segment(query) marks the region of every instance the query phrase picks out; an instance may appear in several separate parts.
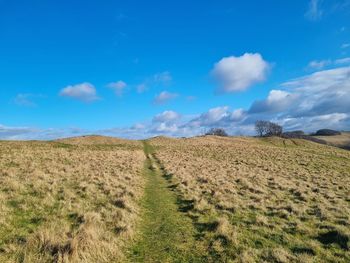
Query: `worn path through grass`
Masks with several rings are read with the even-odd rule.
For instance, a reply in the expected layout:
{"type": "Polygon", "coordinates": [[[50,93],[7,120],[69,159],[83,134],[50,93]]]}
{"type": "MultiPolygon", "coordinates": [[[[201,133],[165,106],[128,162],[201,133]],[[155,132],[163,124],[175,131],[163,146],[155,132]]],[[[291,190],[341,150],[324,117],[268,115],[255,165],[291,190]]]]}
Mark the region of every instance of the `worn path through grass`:
{"type": "Polygon", "coordinates": [[[153,148],[146,142],[144,142],[144,147],[147,158],[145,162],[144,173],[147,181],[144,196],[142,201],[143,215],[140,225],[140,232],[137,240],[130,252],[130,261],[133,262],[192,262],[202,262],[199,248],[195,246],[195,237],[196,231],[190,218],[181,213],[177,205],[177,199],[175,193],[171,191],[169,183],[165,178],[159,164],[153,155],[153,148]]]}

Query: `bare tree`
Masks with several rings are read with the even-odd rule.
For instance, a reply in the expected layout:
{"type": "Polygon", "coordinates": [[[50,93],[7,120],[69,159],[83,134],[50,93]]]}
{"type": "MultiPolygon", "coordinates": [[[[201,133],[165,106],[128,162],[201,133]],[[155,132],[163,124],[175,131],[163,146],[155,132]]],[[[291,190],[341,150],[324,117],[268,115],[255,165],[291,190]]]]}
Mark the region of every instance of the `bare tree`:
{"type": "Polygon", "coordinates": [[[267,135],[272,136],[281,136],[281,135],[283,131],[283,130],[282,126],[279,125],[275,123],[271,122],[269,122],[268,125],[268,130],[267,135]]]}
{"type": "Polygon", "coordinates": [[[255,125],[255,129],[258,135],[258,136],[262,137],[263,136],[267,133],[267,129],[268,123],[267,121],[259,120],[257,121],[256,121],[255,125]]]}
{"type": "Polygon", "coordinates": [[[263,136],[281,136],[283,131],[283,130],[282,126],[272,122],[260,120],[257,120],[255,124],[255,129],[258,135],[258,136],[262,137],[263,136]]]}
{"type": "Polygon", "coordinates": [[[211,128],[207,133],[206,131],[206,135],[212,135],[221,136],[225,137],[228,136],[228,135],[224,129],[220,128],[211,128]]]}

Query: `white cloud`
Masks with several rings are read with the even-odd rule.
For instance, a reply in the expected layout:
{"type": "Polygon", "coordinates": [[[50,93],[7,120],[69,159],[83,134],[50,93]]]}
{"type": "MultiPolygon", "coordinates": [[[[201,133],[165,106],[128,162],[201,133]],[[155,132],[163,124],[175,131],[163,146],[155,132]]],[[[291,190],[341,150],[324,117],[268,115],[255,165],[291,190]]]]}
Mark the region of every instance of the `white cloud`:
{"type": "Polygon", "coordinates": [[[308,9],[306,13],[305,12],[305,17],[313,21],[319,20],[322,17],[323,13],[322,9],[320,7],[320,2],[321,4],[322,0],[310,0],[308,9]]]}
{"type": "Polygon", "coordinates": [[[346,57],[344,58],[333,60],[327,59],[329,60],[314,60],[309,63],[307,68],[310,69],[316,70],[320,70],[326,67],[327,66],[337,66],[337,65],[350,63],[350,57],[346,57]]]}
{"type": "Polygon", "coordinates": [[[214,108],[189,121],[181,126],[200,132],[200,128],[211,127],[223,127],[231,134],[254,134],[254,122],[259,119],[271,120],[282,124],[286,130],[301,129],[307,132],[311,132],[321,128],[332,128],[342,130],[348,130],[350,126],[350,67],[343,67],[334,69],[321,71],[283,83],[278,90],[271,90],[265,99],[253,102],[249,110],[237,109],[232,111],[226,106],[214,108]]]}
{"type": "Polygon", "coordinates": [[[215,107],[206,112],[192,115],[182,115],[174,111],[163,111],[147,121],[129,127],[90,131],[73,129],[37,129],[25,127],[12,127],[0,126],[0,139],[48,139],[89,134],[97,134],[130,138],[145,138],[160,135],[177,136],[177,137],[203,134],[206,129],[213,127],[222,127],[230,134],[254,135],[254,122],[260,119],[273,121],[283,125],[285,130],[292,130],[301,129],[307,132],[313,132],[321,128],[329,128],[341,130],[350,130],[350,67],[340,67],[335,69],[319,71],[308,75],[285,82],[269,92],[265,99],[253,102],[249,110],[240,108],[231,110],[228,106],[215,107]]]}
{"type": "Polygon", "coordinates": [[[335,60],[335,62],[334,63],[339,65],[340,64],[346,64],[350,63],[350,57],[348,57],[344,58],[335,60]]]}
{"type": "Polygon", "coordinates": [[[171,124],[163,122],[158,125],[159,126],[154,127],[151,131],[153,133],[160,133],[162,134],[166,133],[171,134],[176,133],[179,129],[177,125],[175,124],[171,124]]]}
{"type": "Polygon", "coordinates": [[[97,95],[95,87],[92,84],[85,82],[84,83],[73,85],[68,86],[64,88],[60,91],[59,95],[63,97],[68,97],[72,98],[77,99],[84,102],[90,102],[100,99],[97,95]]]}
{"type": "Polygon", "coordinates": [[[222,107],[218,107],[210,109],[206,112],[201,114],[199,117],[195,118],[189,122],[189,125],[193,127],[210,126],[217,124],[222,120],[230,116],[229,107],[227,106],[220,106],[222,107]]]}
{"type": "Polygon", "coordinates": [[[350,43],[345,43],[341,45],[341,48],[344,49],[350,47],[350,43]]]}
{"type": "Polygon", "coordinates": [[[268,96],[267,101],[270,103],[274,103],[278,102],[282,100],[284,100],[290,96],[290,93],[286,92],[287,91],[277,90],[271,90],[268,96]]]}
{"type": "Polygon", "coordinates": [[[5,126],[0,124],[0,139],[12,140],[15,139],[20,138],[20,136],[28,134],[37,132],[37,130],[32,128],[26,127],[13,127],[5,126]]]}
{"type": "Polygon", "coordinates": [[[164,104],[170,100],[175,98],[178,97],[178,94],[169,92],[167,91],[162,91],[160,94],[156,95],[153,101],[154,104],[159,105],[164,104]]]}
{"type": "Polygon", "coordinates": [[[292,94],[286,91],[280,90],[271,90],[267,98],[263,100],[258,100],[254,102],[253,103],[249,110],[249,113],[274,112],[279,112],[287,108],[297,99],[298,95],[296,94],[292,94]]]}
{"type": "Polygon", "coordinates": [[[291,90],[294,95],[298,95],[298,98],[289,111],[288,114],[292,116],[314,116],[335,113],[350,113],[350,67],[342,67],[342,68],[320,71],[307,76],[290,81],[282,84],[281,86],[291,90]]]}
{"type": "Polygon", "coordinates": [[[239,57],[232,56],[223,58],[218,62],[214,66],[212,73],[213,77],[215,78],[219,85],[218,91],[226,93],[233,92],[242,91],[257,83],[264,81],[269,70],[270,66],[262,57],[259,53],[246,53],[239,57]]]}
{"type": "Polygon", "coordinates": [[[122,96],[125,88],[127,87],[127,85],[124,81],[118,80],[120,81],[110,83],[106,86],[111,89],[114,90],[115,94],[118,96],[122,96]]]}
{"type": "Polygon", "coordinates": [[[41,129],[29,127],[12,127],[0,125],[0,139],[5,140],[50,140],[60,138],[75,136],[85,135],[91,133],[91,132],[77,128],[55,129],[51,128],[45,129],[41,129]]]}
{"type": "Polygon", "coordinates": [[[235,110],[231,113],[230,120],[235,121],[233,122],[241,121],[245,118],[246,114],[246,111],[244,109],[240,108],[235,110]]]}
{"type": "Polygon", "coordinates": [[[330,114],[320,115],[316,116],[296,117],[288,117],[278,120],[279,124],[283,126],[285,129],[292,130],[305,130],[309,132],[313,132],[319,129],[323,128],[327,128],[339,130],[347,129],[350,122],[350,115],[345,113],[332,113],[330,114]]]}
{"type": "Polygon", "coordinates": [[[318,60],[314,60],[312,61],[308,64],[308,68],[313,69],[319,70],[330,64],[331,64],[331,60],[324,60],[316,61],[318,60]]]}
{"type": "Polygon", "coordinates": [[[255,135],[254,126],[255,121],[260,119],[273,121],[283,125],[285,130],[303,130],[306,132],[313,132],[322,128],[329,128],[341,130],[349,130],[350,126],[350,67],[343,67],[334,69],[319,71],[300,78],[294,79],[281,84],[277,89],[271,90],[265,99],[253,102],[248,111],[241,108],[232,110],[227,106],[222,106],[213,108],[204,113],[192,115],[182,115],[181,118],[179,113],[171,111],[165,111],[154,116],[151,121],[143,123],[140,129],[131,128],[127,129],[117,129],[112,134],[124,137],[145,138],[160,135],[174,136],[178,137],[199,135],[204,133],[208,129],[212,127],[220,127],[225,129],[229,134],[244,135],[255,135]]]}
{"type": "Polygon", "coordinates": [[[349,75],[350,67],[341,67],[341,68],[319,71],[303,77],[294,79],[281,84],[281,86],[291,89],[302,90],[309,90],[313,91],[328,90],[335,86],[342,89],[341,85],[349,85],[349,75]]]}
{"type": "Polygon", "coordinates": [[[161,113],[156,115],[153,119],[153,122],[158,122],[171,123],[180,119],[181,117],[182,116],[178,113],[174,111],[165,111],[161,113]]]}

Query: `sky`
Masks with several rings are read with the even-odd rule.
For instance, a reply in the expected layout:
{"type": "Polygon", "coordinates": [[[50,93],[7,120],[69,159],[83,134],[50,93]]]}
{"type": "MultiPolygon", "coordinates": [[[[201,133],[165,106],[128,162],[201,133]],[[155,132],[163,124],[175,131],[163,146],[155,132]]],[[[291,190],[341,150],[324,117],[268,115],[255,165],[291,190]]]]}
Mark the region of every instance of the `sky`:
{"type": "Polygon", "coordinates": [[[321,128],[350,130],[350,0],[270,0],[220,1],[198,0],[159,1],[35,0],[0,0],[0,139],[52,139],[90,134],[96,134],[138,139],[159,135],[183,137],[199,135],[213,127],[223,128],[231,135],[253,135],[255,120],[269,120],[282,125],[285,130],[303,130],[309,133],[321,128]]]}

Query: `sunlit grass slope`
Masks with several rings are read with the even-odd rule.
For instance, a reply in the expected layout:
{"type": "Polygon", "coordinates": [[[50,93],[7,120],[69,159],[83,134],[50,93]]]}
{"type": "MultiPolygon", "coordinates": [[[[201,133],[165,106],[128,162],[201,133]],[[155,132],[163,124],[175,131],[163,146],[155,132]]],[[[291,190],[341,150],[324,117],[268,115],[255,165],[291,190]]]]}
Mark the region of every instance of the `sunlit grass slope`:
{"type": "Polygon", "coordinates": [[[0,142],[0,262],[124,262],[123,248],[133,235],[139,211],[137,204],[143,193],[143,178],[141,174],[144,157],[142,143],[102,137],[93,136],[61,140],[54,142],[0,142]]]}
{"type": "Polygon", "coordinates": [[[188,139],[171,139],[159,137],[150,140],[155,149],[156,155],[188,205],[187,212],[201,233],[213,262],[350,262],[350,152],[332,147],[302,140],[294,140],[275,138],[266,138],[262,139],[241,137],[229,138],[208,136],[188,139]]]}

